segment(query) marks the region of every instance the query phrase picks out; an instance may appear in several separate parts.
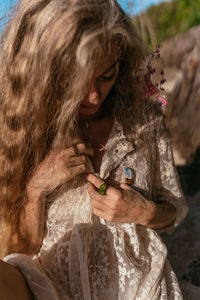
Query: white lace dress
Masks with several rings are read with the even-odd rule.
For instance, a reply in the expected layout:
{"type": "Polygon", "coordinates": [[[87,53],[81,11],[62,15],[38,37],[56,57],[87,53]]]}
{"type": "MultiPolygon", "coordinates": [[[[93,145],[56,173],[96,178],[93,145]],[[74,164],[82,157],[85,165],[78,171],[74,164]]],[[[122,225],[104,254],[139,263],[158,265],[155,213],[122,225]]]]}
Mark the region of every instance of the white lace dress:
{"type": "MultiPolygon", "coordinates": [[[[48,201],[47,208],[47,230],[40,252],[32,258],[19,254],[8,255],[4,260],[18,268],[24,275],[34,295],[34,299],[45,300],[133,300],[183,299],[176,277],[168,261],[166,248],[157,231],[135,224],[123,224],[108,222],[93,215],[91,209],[89,197],[86,190],[86,182],[76,187],[70,187],[61,195],[52,201],[48,201]]],[[[156,155],[152,155],[150,164],[146,158],[144,147],[136,142],[134,146],[127,139],[119,122],[115,121],[106,146],[100,170],[100,177],[105,179],[109,177],[119,182],[123,182],[124,168],[130,167],[134,175],[133,182],[133,187],[140,191],[146,197],[150,199],[153,189],[154,201],[169,201],[177,208],[177,218],[175,224],[164,231],[172,232],[174,227],[186,216],[187,208],[178,184],[173,162],[170,144],[163,126],[163,120],[154,120],[154,147],[156,155]],[[153,173],[149,168],[154,168],[153,173]]],[[[145,133],[145,125],[139,131],[145,133]]]]}

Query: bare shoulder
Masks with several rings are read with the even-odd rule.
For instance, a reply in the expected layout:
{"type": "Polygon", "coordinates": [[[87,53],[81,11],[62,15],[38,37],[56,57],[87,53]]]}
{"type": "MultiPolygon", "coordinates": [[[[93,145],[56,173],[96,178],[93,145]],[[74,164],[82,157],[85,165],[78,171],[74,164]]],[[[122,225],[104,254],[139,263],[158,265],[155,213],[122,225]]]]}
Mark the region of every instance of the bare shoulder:
{"type": "Polygon", "coordinates": [[[29,300],[33,299],[31,291],[30,291],[22,274],[16,268],[9,264],[1,260],[0,261],[0,299],[5,299],[10,300],[8,299],[25,300],[29,300]]]}

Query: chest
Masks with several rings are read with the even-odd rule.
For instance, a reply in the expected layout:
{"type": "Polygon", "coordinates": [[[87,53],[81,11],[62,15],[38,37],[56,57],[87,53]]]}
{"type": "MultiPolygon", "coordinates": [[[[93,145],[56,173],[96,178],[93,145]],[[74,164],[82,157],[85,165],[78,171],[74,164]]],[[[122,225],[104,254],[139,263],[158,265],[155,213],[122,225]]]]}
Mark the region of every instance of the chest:
{"type": "MultiPolygon", "coordinates": [[[[85,183],[77,187],[70,186],[62,195],[51,200],[52,201],[48,206],[48,211],[46,212],[47,218],[47,223],[48,235],[46,239],[52,239],[52,242],[55,242],[55,239],[58,240],[68,231],[72,229],[73,225],[77,223],[85,223],[90,222],[91,212],[91,205],[90,198],[87,192],[86,182],[85,183]]],[[[142,154],[136,152],[127,154],[121,159],[116,159],[112,152],[112,156],[106,152],[104,157],[104,161],[102,171],[102,179],[107,169],[109,169],[109,174],[108,179],[111,185],[117,188],[119,187],[119,183],[124,183],[125,168],[129,168],[133,171],[132,184],[133,188],[142,193],[145,198],[150,199],[151,192],[150,189],[150,171],[147,162],[142,154]]]]}
{"type": "Polygon", "coordinates": [[[92,163],[94,168],[95,172],[99,173],[100,168],[102,160],[104,154],[104,150],[113,125],[113,119],[112,117],[108,117],[101,120],[97,120],[93,122],[87,123],[86,126],[82,127],[81,131],[82,137],[87,144],[91,145],[94,151],[94,155],[90,157],[92,163]]]}

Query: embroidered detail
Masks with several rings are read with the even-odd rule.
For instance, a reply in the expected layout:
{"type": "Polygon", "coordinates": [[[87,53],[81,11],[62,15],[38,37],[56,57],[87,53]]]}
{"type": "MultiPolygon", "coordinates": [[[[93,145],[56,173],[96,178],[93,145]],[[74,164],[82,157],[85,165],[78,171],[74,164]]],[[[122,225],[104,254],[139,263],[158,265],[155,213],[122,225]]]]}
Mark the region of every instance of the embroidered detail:
{"type": "MultiPolygon", "coordinates": [[[[156,300],[160,299],[181,300],[182,296],[176,277],[167,260],[166,247],[156,231],[134,224],[120,224],[108,222],[93,215],[85,183],[75,188],[68,186],[68,190],[51,202],[48,206],[46,228],[47,226],[47,234],[44,239],[39,255],[35,258],[42,271],[48,275],[53,285],[57,289],[60,299],[94,300],[103,299],[113,300],[118,299],[156,300]]],[[[134,187],[139,189],[145,193],[149,194],[148,185],[149,177],[152,172],[142,148],[137,149],[126,139],[121,125],[115,120],[113,127],[106,146],[101,165],[100,176],[105,179],[109,176],[118,182],[122,182],[122,173],[127,166],[136,172],[134,187]]],[[[176,179],[176,173],[173,165],[170,144],[167,136],[162,129],[163,125],[159,120],[155,120],[157,132],[154,136],[155,149],[158,153],[156,160],[152,162],[156,175],[153,184],[157,200],[164,200],[173,203],[177,210],[177,217],[176,224],[182,220],[187,210],[176,179]]]]}

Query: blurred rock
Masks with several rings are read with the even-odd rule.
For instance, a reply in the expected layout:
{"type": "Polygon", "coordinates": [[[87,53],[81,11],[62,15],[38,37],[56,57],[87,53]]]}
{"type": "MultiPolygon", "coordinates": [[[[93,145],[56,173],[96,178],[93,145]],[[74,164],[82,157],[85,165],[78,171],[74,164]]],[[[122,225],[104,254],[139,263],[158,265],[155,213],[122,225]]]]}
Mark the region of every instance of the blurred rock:
{"type": "Polygon", "coordinates": [[[184,165],[191,162],[200,146],[200,38],[199,40],[200,32],[200,26],[193,28],[187,32],[165,42],[161,50],[161,55],[166,67],[166,75],[168,83],[166,87],[168,94],[168,105],[167,110],[168,122],[167,124],[172,136],[173,147],[175,155],[175,163],[178,165],[184,165]]]}
{"type": "Polygon", "coordinates": [[[163,43],[163,47],[161,49],[161,55],[164,62],[167,67],[174,67],[179,69],[182,65],[182,63],[187,55],[193,50],[193,48],[197,46],[199,50],[200,48],[200,26],[198,26],[191,29],[187,32],[179,35],[174,38],[168,40],[163,43]]]}
{"type": "Polygon", "coordinates": [[[166,90],[168,95],[168,105],[166,109],[167,121],[167,125],[171,133],[175,162],[189,210],[184,222],[177,227],[173,235],[163,237],[167,246],[169,259],[178,278],[183,295],[185,300],[200,300],[200,258],[199,254],[200,244],[200,38],[200,26],[199,26],[166,42],[161,49],[161,55],[166,67],[165,76],[167,80],[166,90]]]}

